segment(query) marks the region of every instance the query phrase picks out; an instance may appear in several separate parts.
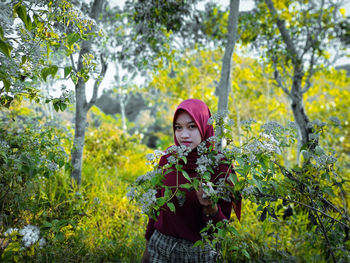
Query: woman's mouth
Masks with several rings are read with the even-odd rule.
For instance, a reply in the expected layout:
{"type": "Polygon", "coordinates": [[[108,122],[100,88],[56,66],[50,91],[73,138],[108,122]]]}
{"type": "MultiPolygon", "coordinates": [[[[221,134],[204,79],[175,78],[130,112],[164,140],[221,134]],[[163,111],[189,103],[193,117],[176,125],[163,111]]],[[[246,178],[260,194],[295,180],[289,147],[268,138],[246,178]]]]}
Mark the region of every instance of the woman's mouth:
{"type": "Polygon", "coordinates": [[[186,146],[188,146],[192,143],[188,141],[187,141],[183,141],[182,144],[186,146]]]}

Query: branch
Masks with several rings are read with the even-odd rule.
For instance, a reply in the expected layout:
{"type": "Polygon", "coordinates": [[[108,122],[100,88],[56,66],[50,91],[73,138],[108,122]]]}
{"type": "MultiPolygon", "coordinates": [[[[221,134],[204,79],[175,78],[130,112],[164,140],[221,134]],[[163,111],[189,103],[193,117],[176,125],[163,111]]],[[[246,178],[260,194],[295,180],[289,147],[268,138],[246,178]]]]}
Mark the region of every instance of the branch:
{"type": "Polygon", "coordinates": [[[98,94],[98,90],[101,83],[106,73],[108,64],[106,62],[104,59],[102,54],[100,55],[101,65],[101,72],[99,77],[95,81],[93,89],[93,93],[92,97],[90,101],[86,106],[88,110],[96,103],[97,98],[98,94]]]}
{"type": "MultiPolygon", "coordinates": [[[[321,226],[321,230],[326,240],[328,249],[329,249],[332,256],[333,261],[334,263],[336,262],[333,250],[331,244],[330,246],[330,241],[329,241],[327,233],[323,223],[318,213],[319,211],[316,210],[316,215],[319,222],[321,226]]],[[[312,204],[314,205],[315,204],[311,196],[311,194],[309,191],[309,196],[312,204]]]]}
{"type": "Polygon", "coordinates": [[[278,16],[276,9],[274,7],[272,0],[265,0],[265,2],[269,9],[272,15],[276,17],[277,21],[277,26],[282,36],[282,38],[287,47],[287,49],[291,55],[291,58],[293,62],[293,64],[298,65],[299,65],[299,62],[298,53],[291,38],[287,29],[285,25],[285,21],[280,19],[278,16]]]}
{"type": "Polygon", "coordinates": [[[77,73],[77,69],[76,69],[74,60],[72,54],[70,54],[70,57],[73,71],[76,73],[77,73]]]}
{"type": "Polygon", "coordinates": [[[290,202],[298,204],[308,208],[314,211],[318,212],[327,217],[335,221],[340,224],[344,227],[348,229],[350,229],[350,226],[349,226],[342,222],[338,220],[324,212],[314,207],[298,201],[281,197],[280,196],[276,196],[265,194],[259,191],[257,198],[258,197],[265,197],[274,198],[275,200],[280,199],[287,202],[290,202]]]}
{"type": "Polygon", "coordinates": [[[305,93],[310,89],[311,85],[311,80],[310,82],[311,77],[314,73],[315,55],[315,48],[313,48],[312,51],[310,62],[309,69],[307,73],[307,78],[306,78],[304,87],[301,92],[302,92],[303,95],[305,93]]]}
{"type": "Polygon", "coordinates": [[[273,58],[274,70],[274,78],[278,84],[278,85],[288,96],[288,97],[292,98],[290,93],[288,89],[286,87],[282,82],[282,80],[280,76],[279,71],[277,68],[277,58],[275,57],[273,58]]]}

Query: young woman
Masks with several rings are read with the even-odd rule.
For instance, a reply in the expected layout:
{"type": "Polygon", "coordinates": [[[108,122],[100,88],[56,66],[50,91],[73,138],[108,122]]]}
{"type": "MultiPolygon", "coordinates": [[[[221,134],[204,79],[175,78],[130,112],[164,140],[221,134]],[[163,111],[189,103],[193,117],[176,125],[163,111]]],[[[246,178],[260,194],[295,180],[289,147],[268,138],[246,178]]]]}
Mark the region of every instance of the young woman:
{"type": "MultiPolygon", "coordinates": [[[[156,221],[150,217],[145,236],[146,240],[146,248],[142,259],[142,263],[149,262],[201,262],[205,263],[210,262],[216,262],[216,253],[209,248],[193,247],[194,243],[202,238],[200,232],[205,226],[210,219],[214,224],[225,219],[229,219],[233,206],[238,219],[240,218],[241,204],[240,200],[236,201],[229,201],[220,199],[217,204],[213,204],[210,199],[203,198],[203,190],[199,188],[199,191],[194,190],[180,189],[185,193],[184,198],[174,198],[175,212],[172,212],[166,205],[161,211],[156,221]]],[[[196,170],[197,166],[196,162],[199,157],[197,147],[202,141],[206,140],[214,135],[214,131],[213,126],[208,124],[208,120],[211,115],[210,111],[206,104],[202,101],[197,99],[189,99],[180,103],[175,112],[173,120],[174,140],[176,146],[185,145],[191,149],[187,156],[187,163],[182,163],[183,168],[191,178],[198,176],[196,170]]],[[[167,186],[174,186],[183,184],[189,181],[181,174],[176,175],[176,171],[171,171],[165,175],[164,184],[167,186]]],[[[220,178],[227,178],[227,173],[233,172],[231,168],[225,164],[220,164],[211,179],[216,181],[220,178]]],[[[159,164],[161,166],[168,164],[171,153],[161,157],[159,164]]],[[[164,190],[158,192],[159,197],[164,194],[164,190]]]]}

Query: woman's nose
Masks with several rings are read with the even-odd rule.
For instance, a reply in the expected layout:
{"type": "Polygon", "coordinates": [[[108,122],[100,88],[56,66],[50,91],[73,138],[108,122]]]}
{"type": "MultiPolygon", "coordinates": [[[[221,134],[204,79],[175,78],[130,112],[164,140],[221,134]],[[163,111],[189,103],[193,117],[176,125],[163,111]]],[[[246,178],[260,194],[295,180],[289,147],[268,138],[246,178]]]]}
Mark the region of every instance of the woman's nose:
{"type": "Polygon", "coordinates": [[[187,130],[185,128],[181,134],[181,138],[188,138],[189,136],[189,134],[187,130]]]}

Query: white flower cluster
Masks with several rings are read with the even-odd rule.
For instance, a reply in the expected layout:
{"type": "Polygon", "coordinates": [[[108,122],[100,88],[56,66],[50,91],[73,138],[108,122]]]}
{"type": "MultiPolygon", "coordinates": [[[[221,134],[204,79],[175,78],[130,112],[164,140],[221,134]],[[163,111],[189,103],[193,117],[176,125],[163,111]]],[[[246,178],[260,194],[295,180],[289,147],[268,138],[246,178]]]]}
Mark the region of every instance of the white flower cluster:
{"type": "Polygon", "coordinates": [[[207,167],[213,164],[213,162],[207,155],[203,155],[199,157],[196,162],[197,165],[196,172],[202,175],[207,171],[207,167]]]}
{"type": "Polygon", "coordinates": [[[208,182],[206,183],[202,183],[203,194],[203,198],[210,198],[212,196],[217,194],[217,191],[213,188],[214,184],[212,182],[208,182]]]}
{"type": "MultiPolygon", "coordinates": [[[[214,123],[217,124],[221,123],[226,117],[228,115],[228,111],[224,111],[220,112],[212,114],[212,115],[208,120],[207,124],[209,125],[213,125],[214,123]]],[[[232,123],[232,120],[230,120],[227,122],[232,123]]]]}
{"type": "Polygon", "coordinates": [[[218,153],[218,154],[214,156],[215,161],[214,162],[216,168],[220,163],[221,161],[225,156],[225,155],[221,153],[218,153]]]}
{"type": "Polygon", "coordinates": [[[282,125],[275,121],[271,121],[266,123],[262,126],[262,128],[266,134],[270,134],[275,132],[279,130],[283,130],[285,128],[282,125]]]}
{"type": "Polygon", "coordinates": [[[224,200],[228,202],[232,201],[231,200],[231,194],[229,190],[225,187],[225,178],[220,178],[216,184],[217,188],[216,190],[219,197],[224,200]]]}
{"type": "Polygon", "coordinates": [[[40,238],[40,229],[36,226],[28,225],[21,229],[20,230],[17,228],[9,228],[4,234],[5,236],[9,236],[14,232],[18,232],[22,237],[22,241],[24,246],[28,248],[33,245],[39,241],[39,247],[41,248],[46,244],[46,240],[44,238],[40,238]]]}
{"type": "Polygon", "coordinates": [[[280,144],[271,133],[269,136],[269,134],[263,133],[262,135],[261,133],[262,143],[262,149],[267,152],[270,153],[274,152],[278,154],[282,154],[281,153],[279,146],[280,144]]]}
{"type": "Polygon", "coordinates": [[[7,236],[9,236],[14,232],[18,232],[19,229],[17,228],[10,228],[6,230],[4,234],[5,238],[7,236]]]}
{"type": "Polygon", "coordinates": [[[242,191],[242,193],[245,197],[246,196],[252,195],[255,191],[255,187],[253,186],[247,186],[249,187],[245,187],[242,191]]]}
{"type": "Polygon", "coordinates": [[[6,149],[10,148],[9,144],[5,141],[1,140],[0,143],[0,148],[2,148],[6,149]]]}
{"type": "Polygon", "coordinates": [[[220,139],[216,136],[212,136],[207,139],[208,142],[216,144],[220,142],[220,139]]]}
{"type": "Polygon", "coordinates": [[[138,178],[134,181],[138,184],[148,181],[149,181],[157,174],[161,173],[161,170],[160,169],[156,169],[151,171],[145,174],[138,177],[138,178]]]}
{"type": "Polygon", "coordinates": [[[159,150],[155,150],[154,153],[151,153],[146,155],[146,159],[151,162],[154,162],[155,161],[165,154],[164,152],[159,150]]]}
{"type": "Polygon", "coordinates": [[[58,170],[58,165],[55,163],[49,160],[47,162],[47,167],[50,171],[54,171],[58,170]]]}
{"type": "Polygon", "coordinates": [[[136,189],[134,187],[130,187],[129,190],[126,195],[129,200],[131,200],[135,199],[135,197],[136,193],[135,195],[136,189]]]}
{"type": "Polygon", "coordinates": [[[172,155],[168,157],[167,160],[169,164],[175,164],[177,162],[177,158],[174,156],[172,155]]]}
{"type": "Polygon", "coordinates": [[[140,200],[140,201],[142,205],[142,211],[147,214],[147,213],[151,212],[152,207],[153,207],[156,202],[157,201],[156,196],[157,191],[154,189],[150,189],[145,193],[143,194],[140,200]]]}
{"type": "Polygon", "coordinates": [[[189,152],[191,152],[191,148],[184,145],[177,146],[173,145],[174,146],[169,147],[166,152],[166,154],[173,153],[175,153],[178,158],[181,158],[188,155],[189,152]]]}
{"type": "Polygon", "coordinates": [[[323,155],[317,156],[315,157],[316,165],[319,168],[325,167],[329,165],[334,164],[337,160],[337,158],[336,157],[325,154],[321,154],[323,155]]]}
{"type": "Polygon", "coordinates": [[[250,118],[246,120],[244,120],[240,122],[242,126],[250,126],[254,123],[256,123],[256,120],[255,120],[251,118],[250,118]]]}
{"type": "Polygon", "coordinates": [[[328,119],[332,122],[332,124],[337,126],[341,126],[341,122],[338,117],[332,116],[328,119]]]}
{"type": "Polygon", "coordinates": [[[39,240],[40,235],[40,231],[38,227],[36,226],[28,225],[19,231],[19,234],[23,236],[22,241],[25,247],[29,247],[34,244],[39,240]]]}
{"type": "Polygon", "coordinates": [[[197,147],[197,151],[199,155],[203,155],[203,154],[207,153],[208,149],[206,145],[206,141],[202,141],[197,147]]]}
{"type": "Polygon", "coordinates": [[[233,153],[235,155],[241,155],[243,151],[242,150],[242,149],[233,145],[234,146],[229,147],[231,148],[226,148],[223,150],[224,154],[229,154],[233,153]]]}

